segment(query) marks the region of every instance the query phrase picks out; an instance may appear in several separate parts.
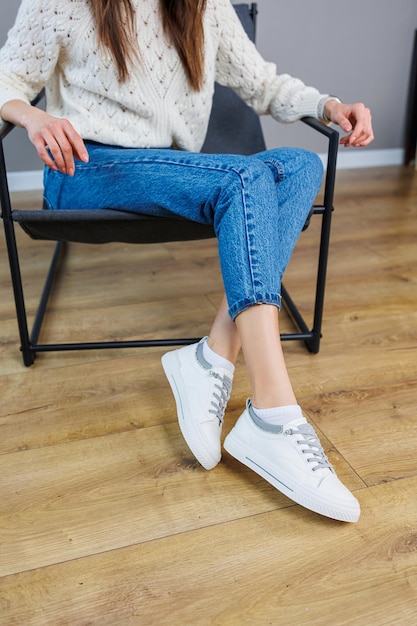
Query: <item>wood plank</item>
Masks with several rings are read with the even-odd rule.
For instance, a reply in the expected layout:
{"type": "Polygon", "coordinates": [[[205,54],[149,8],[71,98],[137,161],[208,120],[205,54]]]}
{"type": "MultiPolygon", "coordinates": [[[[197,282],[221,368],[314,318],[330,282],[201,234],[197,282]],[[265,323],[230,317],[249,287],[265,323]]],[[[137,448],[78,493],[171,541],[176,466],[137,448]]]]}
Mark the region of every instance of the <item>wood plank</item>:
{"type": "MultiPolygon", "coordinates": [[[[4,455],[0,456],[0,489],[2,496],[0,507],[0,525],[2,529],[2,543],[0,547],[0,576],[76,558],[158,538],[279,508],[295,505],[255,474],[227,455],[214,472],[206,472],[193,458],[184,443],[176,424],[169,424],[145,428],[136,423],[136,429],[127,432],[4,455]]],[[[351,489],[363,487],[363,483],[338,455],[337,465],[351,489]]],[[[328,448],[330,458],[336,458],[337,452],[328,448]]],[[[143,414],[139,407],[137,421],[143,414]]],[[[225,434],[231,429],[228,423],[225,434]]],[[[155,408],[153,414],[159,416],[155,408]]]]}
{"type": "Polygon", "coordinates": [[[416,376],[407,380],[396,381],[385,386],[372,386],[324,394],[305,399],[309,415],[326,434],[343,456],[369,486],[411,476],[417,476],[416,456],[414,447],[410,444],[415,436],[415,404],[417,387],[416,376]],[[352,412],[352,406],[357,408],[352,412]]]}
{"type": "Polygon", "coordinates": [[[361,492],[364,508],[363,518],[356,526],[323,519],[297,507],[272,511],[219,525],[215,525],[114,551],[1,579],[3,618],[9,626],[25,624],[31,625],[132,624],[154,625],[191,624],[198,626],[225,625],[283,624],[294,626],[331,624],[365,626],[370,624],[412,626],[415,622],[415,600],[417,592],[417,528],[415,516],[416,477],[375,487],[361,492]]]}
{"type": "MultiPolygon", "coordinates": [[[[163,374],[160,358],[162,351],[156,349],[144,353],[98,362],[89,362],[56,368],[53,373],[36,365],[28,370],[0,378],[0,390],[2,401],[0,408],[0,427],[3,435],[0,441],[0,452],[5,454],[19,450],[25,450],[96,437],[158,425],[176,422],[175,406],[169,386],[163,374]]],[[[229,404],[229,411],[243,409],[248,391],[246,373],[241,366],[236,375],[232,398],[229,404]]]]}

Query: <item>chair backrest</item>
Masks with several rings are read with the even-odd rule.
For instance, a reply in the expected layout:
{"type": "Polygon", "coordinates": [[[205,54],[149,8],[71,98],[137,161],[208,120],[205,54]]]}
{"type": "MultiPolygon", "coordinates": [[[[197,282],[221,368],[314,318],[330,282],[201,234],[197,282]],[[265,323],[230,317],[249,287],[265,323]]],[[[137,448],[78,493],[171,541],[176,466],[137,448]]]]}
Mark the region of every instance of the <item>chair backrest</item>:
{"type": "MultiPolygon", "coordinates": [[[[216,84],[212,111],[206,139],[201,152],[214,153],[224,153],[249,155],[266,149],[265,143],[259,118],[257,114],[248,106],[230,89],[216,84]]],[[[245,4],[236,4],[234,7],[250,39],[255,43],[257,5],[253,2],[251,5],[245,4]]]]}

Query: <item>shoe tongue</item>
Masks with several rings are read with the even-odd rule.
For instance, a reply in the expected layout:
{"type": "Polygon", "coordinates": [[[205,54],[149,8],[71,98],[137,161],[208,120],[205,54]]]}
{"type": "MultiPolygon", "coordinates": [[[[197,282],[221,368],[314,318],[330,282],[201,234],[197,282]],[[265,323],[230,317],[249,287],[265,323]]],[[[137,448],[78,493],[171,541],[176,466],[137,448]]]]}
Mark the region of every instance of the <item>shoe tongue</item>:
{"type": "Polygon", "coordinates": [[[286,429],[291,428],[298,429],[298,427],[308,423],[305,417],[301,415],[301,417],[295,419],[285,424],[284,428],[286,429]]]}
{"type": "Polygon", "coordinates": [[[219,367],[215,366],[217,367],[210,367],[211,371],[215,373],[220,378],[224,381],[225,377],[230,383],[233,381],[233,373],[226,369],[219,367]]]}

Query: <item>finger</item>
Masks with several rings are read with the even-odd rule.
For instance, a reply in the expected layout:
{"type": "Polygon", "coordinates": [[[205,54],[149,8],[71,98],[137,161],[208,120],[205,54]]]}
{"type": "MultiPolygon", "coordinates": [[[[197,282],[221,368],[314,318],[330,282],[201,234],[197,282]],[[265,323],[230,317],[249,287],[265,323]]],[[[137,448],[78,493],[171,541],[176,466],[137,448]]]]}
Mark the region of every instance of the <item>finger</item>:
{"type": "Polygon", "coordinates": [[[73,177],[75,171],[75,167],[73,147],[64,134],[62,134],[56,138],[58,150],[60,151],[64,164],[63,171],[73,177]]]}
{"type": "Polygon", "coordinates": [[[348,144],[354,147],[356,147],[360,146],[362,142],[366,140],[367,136],[367,133],[360,132],[356,132],[356,128],[355,131],[348,136],[348,144]]]}
{"type": "Polygon", "coordinates": [[[358,147],[369,144],[373,139],[372,127],[368,120],[361,120],[355,123],[353,130],[347,137],[345,143],[350,146],[358,147]]]}
{"type": "Polygon", "coordinates": [[[47,146],[46,147],[43,138],[39,141],[34,141],[34,145],[41,160],[52,170],[57,171],[58,169],[57,165],[51,156],[47,146]]]}
{"type": "Polygon", "coordinates": [[[336,115],[333,121],[340,126],[340,127],[344,132],[348,133],[352,131],[353,127],[353,126],[348,116],[342,112],[340,112],[340,113],[336,115]]]}
{"type": "Polygon", "coordinates": [[[75,130],[70,123],[63,129],[70,144],[74,155],[77,159],[84,162],[88,162],[89,158],[89,155],[83,140],[79,134],[75,130]]]}
{"type": "Polygon", "coordinates": [[[347,147],[359,147],[363,145],[366,145],[367,141],[367,135],[361,135],[359,136],[350,134],[344,137],[339,142],[347,147]]]}
{"type": "Polygon", "coordinates": [[[63,120],[61,131],[56,138],[64,160],[65,166],[64,166],[67,173],[72,176],[75,171],[74,157],[79,160],[84,162],[88,162],[89,158],[88,152],[84,143],[81,137],[67,120],[63,120]]]}
{"type": "Polygon", "coordinates": [[[366,139],[365,139],[360,142],[359,147],[364,147],[368,145],[374,140],[374,136],[372,132],[371,134],[366,137],[366,139]]]}
{"type": "Polygon", "coordinates": [[[44,131],[43,136],[44,143],[51,155],[59,171],[65,174],[74,170],[74,163],[72,151],[70,146],[64,135],[56,136],[56,131],[54,128],[54,132],[50,132],[49,129],[44,131]]]}
{"type": "Polygon", "coordinates": [[[60,123],[56,129],[55,138],[64,161],[64,168],[69,175],[73,175],[75,170],[74,156],[79,157],[79,151],[83,151],[83,148],[78,145],[80,140],[84,148],[84,152],[86,152],[85,147],[81,139],[67,120],[60,120],[60,123]]]}
{"type": "Polygon", "coordinates": [[[363,127],[356,127],[349,138],[349,143],[354,146],[359,147],[359,146],[368,145],[373,139],[373,135],[372,128],[367,124],[363,127]]]}
{"type": "Polygon", "coordinates": [[[370,143],[373,139],[372,120],[370,110],[363,105],[358,106],[356,113],[355,111],[356,120],[354,123],[354,128],[352,134],[351,141],[352,145],[361,145],[370,143]]]}
{"type": "Polygon", "coordinates": [[[374,136],[373,132],[371,127],[371,129],[365,129],[362,133],[358,134],[355,129],[354,133],[345,136],[341,138],[339,143],[347,147],[351,146],[354,147],[363,147],[370,144],[374,140],[374,136]]]}
{"type": "Polygon", "coordinates": [[[84,161],[88,161],[88,154],[83,141],[67,119],[56,119],[42,129],[42,136],[44,143],[51,155],[57,167],[62,173],[66,173],[72,176],[75,170],[74,156],[80,160],[84,161]]]}

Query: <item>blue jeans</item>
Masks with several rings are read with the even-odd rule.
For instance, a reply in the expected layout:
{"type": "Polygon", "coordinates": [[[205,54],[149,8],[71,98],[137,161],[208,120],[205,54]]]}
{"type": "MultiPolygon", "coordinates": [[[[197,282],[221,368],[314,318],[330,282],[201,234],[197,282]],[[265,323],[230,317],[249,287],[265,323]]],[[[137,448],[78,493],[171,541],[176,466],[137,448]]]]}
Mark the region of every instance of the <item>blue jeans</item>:
{"type": "Polygon", "coordinates": [[[279,308],[281,303],[280,287],[283,274],[321,183],[323,171],[321,162],[317,155],[301,149],[283,148],[267,151],[251,156],[193,153],[167,149],[141,149],[123,148],[87,143],[90,159],[89,164],[77,162],[75,175],[70,177],[46,168],[44,178],[44,194],[47,206],[52,209],[98,209],[107,208],[132,211],[155,216],[179,215],[197,222],[213,225],[218,241],[220,264],[230,315],[232,319],[249,306],[259,303],[273,304],[279,308]]]}

